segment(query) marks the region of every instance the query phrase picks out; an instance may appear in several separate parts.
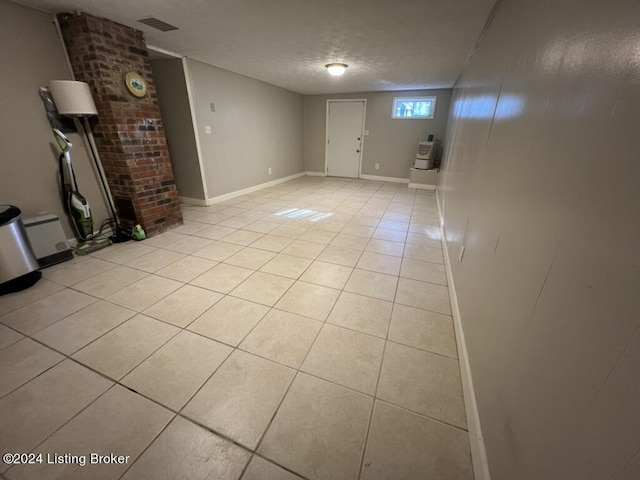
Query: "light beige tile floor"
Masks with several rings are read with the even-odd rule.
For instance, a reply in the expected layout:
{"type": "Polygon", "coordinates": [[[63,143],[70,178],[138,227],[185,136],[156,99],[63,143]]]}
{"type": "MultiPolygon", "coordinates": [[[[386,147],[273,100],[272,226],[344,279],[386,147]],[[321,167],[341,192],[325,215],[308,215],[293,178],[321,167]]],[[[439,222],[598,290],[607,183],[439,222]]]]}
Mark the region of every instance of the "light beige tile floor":
{"type": "Polygon", "coordinates": [[[27,291],[0,297],[0,447],[5,451],[84,454],[95,452],[130,456],[125,464],[0,466],[0,477],[9,480],[38,478],[153,479],[163,478],[243,480],[408,479],[472,480],[472,473],[460,377],[434,194],[398,184],[333,178],[305,177],[207,207],[183,206],[185,225],[140,242],[120,244],[45,270],[43,280],[27,291]]]}
{"type": "Polygon", "coordinates": [[[210,379],[184,409],[184,414],[220,433],[253,450],[257,445],[289,387],[296,373],[293,369],[239,350],[236,350],[229,359],[210,379]]]}
{"type": "Polygon", "coordinates": [[[0,421],[0,449],[4,452],[29,451],[73,417],[81,410],[112,386],[112,382],[72,361],[67,359],[40,375],[30,382],[0,400],[0,410],[11,411],[13,415],[3,415],[0,421]],[[46,403],[46,408],[41,407],[46,403]]]}

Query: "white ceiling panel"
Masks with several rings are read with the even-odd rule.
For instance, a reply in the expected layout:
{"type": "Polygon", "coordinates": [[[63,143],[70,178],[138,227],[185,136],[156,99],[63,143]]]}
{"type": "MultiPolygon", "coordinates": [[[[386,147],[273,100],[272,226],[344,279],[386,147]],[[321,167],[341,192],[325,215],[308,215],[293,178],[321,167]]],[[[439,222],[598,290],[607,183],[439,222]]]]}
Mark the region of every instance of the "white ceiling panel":
{"type": "Polygon", "coordinates": [[[148,44],[304,94],[337,93],[451,87],[481,32],[495,0],[180,0],[22,0],[18,3],[54,13],[82,11],[143,30],[148,44]],[[179,29],[163,33],[137,21],[146,17],[154,17],[175,26],[179,29]],[[350,65],[343,77],[328,76],[324,65],[333,62],[342,62],[350,65]]]}

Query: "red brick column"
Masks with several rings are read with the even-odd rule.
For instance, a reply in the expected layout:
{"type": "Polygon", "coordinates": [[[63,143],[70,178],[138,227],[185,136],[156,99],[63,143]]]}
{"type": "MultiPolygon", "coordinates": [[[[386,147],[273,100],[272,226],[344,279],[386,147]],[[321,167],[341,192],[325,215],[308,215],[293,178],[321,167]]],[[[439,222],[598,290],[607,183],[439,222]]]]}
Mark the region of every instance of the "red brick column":
{"type": "Polygon", "coordinates": [[[76,80],[87,82],[92,92],[99,115],[91,120],[93,134],[111,191],[117,205],[123,223],[131,224],[133,215],[149,234],[157,233],[183,222],[163,125],[147,50],[142,32],[108,20],[85,14],[59,14],[58,19],[76,80]],[[126,88],[124,79],[126,74],[132,71],[138,73],[146,82],[148,90],[146,97],[138,98],[130,94],[126,88]],[[133,212],[126,208],[128,203],[132,206],[133,212]]]}

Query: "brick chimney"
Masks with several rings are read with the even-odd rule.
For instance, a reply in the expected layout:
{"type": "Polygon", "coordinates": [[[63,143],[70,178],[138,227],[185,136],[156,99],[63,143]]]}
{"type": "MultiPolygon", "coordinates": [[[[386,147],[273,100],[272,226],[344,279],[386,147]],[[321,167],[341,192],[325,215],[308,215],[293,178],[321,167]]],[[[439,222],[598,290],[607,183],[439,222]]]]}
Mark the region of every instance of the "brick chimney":
{"type": "Polygon", "coordinates": [[[59,14],[58,18],[64,41],[76,80],[87,82],[92,92],[99,115],[91,120],[92,129],[100,158],[122,223],[126,225],[140,223],[148,234],[152,235],[182,223],[182,219],[176,187],[153,77],[143,33],[129,27],[104,19],[85,14],[59,14]],[[125,84],[125,77],[130,71],[140,75],[147,85],[147,94],[141,98],[131,95],[125,84]]]}

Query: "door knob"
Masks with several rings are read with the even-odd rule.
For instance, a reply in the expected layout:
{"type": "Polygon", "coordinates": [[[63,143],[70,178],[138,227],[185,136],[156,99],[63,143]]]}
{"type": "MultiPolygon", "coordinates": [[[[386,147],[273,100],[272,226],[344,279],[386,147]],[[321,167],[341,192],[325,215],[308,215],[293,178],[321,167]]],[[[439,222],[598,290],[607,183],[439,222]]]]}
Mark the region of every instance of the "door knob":
{"type": "Polygon", "coordinates": [[[360,152],[359,148],[358,150],[356,150],[357,153],[361,153],[360,152]]]}

